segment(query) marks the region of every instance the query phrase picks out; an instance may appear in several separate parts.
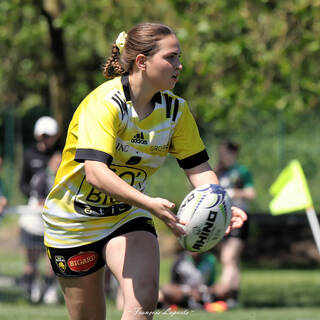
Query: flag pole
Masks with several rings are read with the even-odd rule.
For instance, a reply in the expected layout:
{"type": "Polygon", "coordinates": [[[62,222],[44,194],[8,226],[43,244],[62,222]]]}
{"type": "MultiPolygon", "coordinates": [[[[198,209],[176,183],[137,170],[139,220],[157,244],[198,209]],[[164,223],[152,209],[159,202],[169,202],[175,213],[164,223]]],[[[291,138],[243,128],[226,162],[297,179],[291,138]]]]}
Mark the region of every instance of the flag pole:
{"type": "Polygon", "coordinates": [[[311,228],[316,245],[319,252],[320,254],[320,228],[319,223],[314,207],[310,207],[306,209],[306,214],[311,228]]]}

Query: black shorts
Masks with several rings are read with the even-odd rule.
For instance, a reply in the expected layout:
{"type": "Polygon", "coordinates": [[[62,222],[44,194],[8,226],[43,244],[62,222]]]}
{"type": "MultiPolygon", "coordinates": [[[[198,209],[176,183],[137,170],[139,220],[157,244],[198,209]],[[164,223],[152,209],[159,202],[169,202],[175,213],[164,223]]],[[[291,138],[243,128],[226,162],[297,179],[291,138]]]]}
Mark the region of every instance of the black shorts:
{"type": "Polygon", "coordinates": [[[72,248],[57,248],[47,247],[47,253],[51,263],[54,272],[57,276],[66,277],[79,277],[88,275],[95,272],[106,265],[103,256],[103,249],[106,243],[113,238],[133,231],[148,231],[157,236],[152,219],[144,217],[140,217],[130,221],[120,227],[108,236],[96,242],[81,246],[72,248]]]}
{"type": "Polygon", "coordinates": [[[234,237],[232,238],[237,238],[242,240],[245,241],[247,240],[249,232],[249,215],[248,218],[244,223],[242,227],[238,229],[232,229],[230,233],[226,236],[222,239],[224,240],[227,239],[234,237]]]}
{"type": "Polygon", "coordinates": [[[44,241],[44,237],[43,235],[39,235],[33,234],[29,232],[22,228],[20,230],[20,239],[21,243],[24,247],[28,249],[39,250],[44,252],[45,250],[44,241]]]}

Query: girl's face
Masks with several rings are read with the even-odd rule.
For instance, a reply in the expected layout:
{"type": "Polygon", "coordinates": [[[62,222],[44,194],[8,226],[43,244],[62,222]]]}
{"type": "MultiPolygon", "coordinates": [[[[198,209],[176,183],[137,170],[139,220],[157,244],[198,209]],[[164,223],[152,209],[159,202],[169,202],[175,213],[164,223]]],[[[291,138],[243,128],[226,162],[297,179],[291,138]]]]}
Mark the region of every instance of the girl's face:
{"type": "Polygon", "coordinates": [[[180,56],[181,52],[179,43],[177,37],[174,35],[169,35],[158,41],[158,50],[153,56],[147,57],[146,62],[146,75],[152,86],[155,91],[160,91],[174,88],[176,83],[178,80],[179,74],[182,69],[182,65],[180,61],[180,56]]]}

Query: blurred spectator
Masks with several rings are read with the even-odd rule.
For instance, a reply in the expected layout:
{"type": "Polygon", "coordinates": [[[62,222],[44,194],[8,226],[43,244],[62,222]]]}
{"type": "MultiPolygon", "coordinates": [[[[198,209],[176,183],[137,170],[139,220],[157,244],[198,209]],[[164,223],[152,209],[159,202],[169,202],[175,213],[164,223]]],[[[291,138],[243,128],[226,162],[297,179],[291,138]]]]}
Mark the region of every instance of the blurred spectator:
{"type": "Polygon", "coordinates": [[[46,263],[46,268],[43,285],[41,282],[38,265],[40,257],[44,255],[45,249],[43,242],[44,240],[44,231],[42,218],[41,214],[45,199],[53,185],[55,176],[61,161],[61,152],[56,151],[51,157],[46,168],[36,173],[31,180],[30,199],[32,199],[30,206],[30,210],[24,214],[22,214],[19,221],[21,229],[21,240],[26,252],[26,262],[24,270],[24,277],[26,288],[27,297],[31,303],[39,303],[42,299],[44,303],[49,304],[58,303],[57,282],[47,255],[45,255],[46,263]]]}
{"type": "MultiPolygon", "coordinates": [[[[7,196],[6,198],[5,194],[1,179],[0,180],[0,217],[8,203],[7,196]]],[[[0,155],[0,173],[2,169],[3,159],[0,155]]],[[[0,218],[1,220],[1,216],[0,218]]]]}
{"type": "Polygon", "coordinates": [[[23,161],[23,165],[20,177],[20,188],[23,194],[29,198],[30,196],[30,182],[34,174],[40,170],[46,168],[49,159],[52,155],[57,149],[56,145],[58,140],[58,124],[56,120],[52,118],[47,116],[43,116],[38,119],[35,124],[34,129],[34,136],[36,143],[35,145],[25,151],[23,161]]]}
{"type": "Polygon", "coordinates": [[[203,309],[205,304],[214,300],[214,296],[209,293],[210,287],[214,284],[216,273],[216,258],[211,252],[200,253],[184,251],[178,254],[171,270],[171,282],[162,286],[159,292],[159,302],[158,307],[167,308],[173,305],[184,308],[193,309],[203,309]]]}
{"type": "Polygon", "coordinates": [[[49,288],[56,287],[55,281],[49,263],[46,277],[44,278],[45,282],[44,288],[41,288],[41,283],[39,275],[38,266],[40,256],[45,252],[43,241],[44,228],[41,213],[44,201],[53,184],[54,179],[56,172],[61,160],[61,153],[56,151],[56,144],[58,137],[58,125],[55,119],[46,116],[38,119],[35,124],[34,129],[34,136],[36,141],[36,145],[26,150],[20,180],[21,191],[28,197],[28,209],[21,216],[19,221],[21,240],[25,249],[26,257],[22,282],[26,289],[26,295],[28,300],[33,303],[38,303],[43,297],[43,301],[47,303],[55,303],[56,298],[54,292],[49,288]]]}
{"type": "MultiPolygon", "coordinates": [[[[216,169],[220,184],[226,189],[233,205],[238,207],[247,212],[250,200],[254,199],[256,194],[251,173],[247,167],[238,162],[239,145],[231,141],[227,140],[221,143],[219,147],[219,157],[218,166],[216,169]]],[[[228,236],[224,237],[220,245],[221,250],[220,257],[222,268],[221,279],[214,287],[214,291],[218,299],[226,300],[229,308],[236,306],[238,302],[238,297],[240,285],[240,270],[239,266],[241,257],[248,234],[249,229],[248,219],[240,229],[233,229],[228,236]]]]}

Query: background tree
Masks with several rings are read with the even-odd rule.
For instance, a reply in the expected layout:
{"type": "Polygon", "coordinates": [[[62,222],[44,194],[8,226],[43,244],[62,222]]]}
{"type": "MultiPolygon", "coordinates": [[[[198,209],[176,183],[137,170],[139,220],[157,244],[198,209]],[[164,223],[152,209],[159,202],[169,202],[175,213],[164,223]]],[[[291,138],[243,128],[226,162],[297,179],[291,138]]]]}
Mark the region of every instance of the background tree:
{"type": "Polygon", "coordinates": [[[63,11],[63,5],[62,0],[44,0],[43,3],[35,1],[35,4],[39,3],[41,13],[47,20],[50,38],[50,55],[51,59],[48,83],[50,100],[50,105],[53,115],[58,122],[62,132],[66,132],[69,121],[72,113],[70,106],[70,96],[69,89],[70,85],[68,68],[68,64],[66,58],[65,42],[64,40],[63,29],[57,22],[63,11]]]}
{"type": "MultiPolygon", "coordinates": [[[[110,53],[112,43],[120,32],[139,22],[146,21],[162,22],[170,25],[177,31],[182,47],[183,74],[174,92],[187,98],[215,162],[215,146],[219,139],[227,136],[235,139],[243,146],[241,158],[258,176],[258,188],[257,208],[266,208],[268,199],[267,188],[283,166],[294,157],[300,158],[311,184],[311,190],[318,190],[319,172],[317,161],[319,154],[320,133],[314,130],[318,125],[320,118],[319,98],[320,86],[318,57],[320,52],[320,3],[315,0],[262,0],[229,0],[152,0],[147,2],[140,0],[97,0],[93,1],[77,0],[70,1],[56,0],[1,0],[0,5],[0,120],[0,133],[3,138],[6,131],[10,133],[2,143],[11,146],[14,140],[17,146],[31,144],[33,124],[40,115],[50,114],[58,119],[64,131],[62,141],[65,135],[66,127],[75,108],[92,89],[104,81],[101,70],[103,64],[110,53]]],[[[15,159],[21,159],[18,152],[15,159]]]]}

